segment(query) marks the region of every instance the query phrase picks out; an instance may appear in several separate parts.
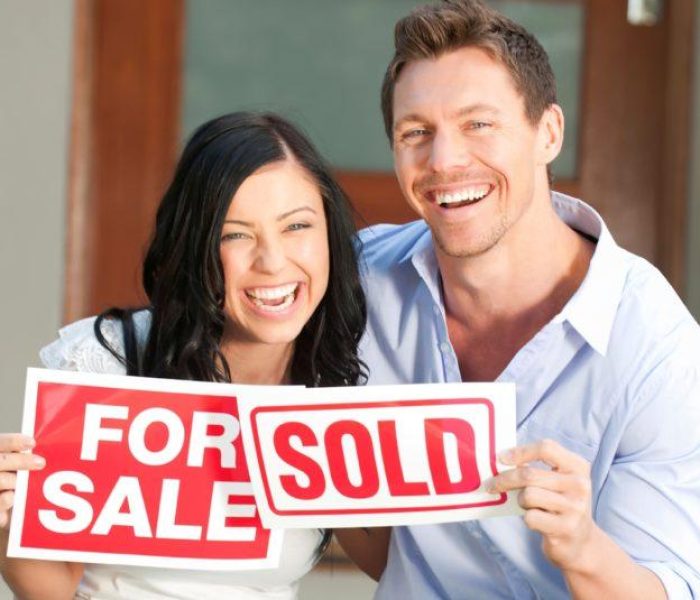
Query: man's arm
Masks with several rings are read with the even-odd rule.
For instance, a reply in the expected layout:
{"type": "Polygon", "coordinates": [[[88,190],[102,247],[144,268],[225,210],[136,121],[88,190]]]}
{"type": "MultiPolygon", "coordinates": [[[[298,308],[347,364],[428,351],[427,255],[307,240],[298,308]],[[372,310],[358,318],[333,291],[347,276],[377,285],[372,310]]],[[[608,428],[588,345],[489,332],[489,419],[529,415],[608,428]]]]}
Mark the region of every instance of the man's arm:
{"type": "Polygon", "coordinates": [[[620,598],[649,600],[666,599],[667,595],[661,580],[651,571],[635,563],[593,520],[591,506],[590,466],[585,460],[550,439],[538,443],[517,447],[500,457],[502,462],[516,467],[493,478],[488,485],[488,490],[499,493],[519,489],[518,502],[526,511],[524,518],[526,526],[543,535],[543,550],[548,559],[562,571],[573,598],[580,600],[608,598],[620,598]],[[543,461],[552,467],[551,471],[529,466],[529,462],[543,461]]]}

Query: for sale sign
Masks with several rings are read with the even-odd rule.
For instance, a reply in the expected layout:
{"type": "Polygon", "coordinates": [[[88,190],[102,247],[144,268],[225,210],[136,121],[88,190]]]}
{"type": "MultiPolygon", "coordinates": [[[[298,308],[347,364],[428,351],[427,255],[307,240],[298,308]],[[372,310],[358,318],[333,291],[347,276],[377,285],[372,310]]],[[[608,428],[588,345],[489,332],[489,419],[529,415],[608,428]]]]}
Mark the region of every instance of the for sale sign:
{"type": "Polygon", "coordinates": [[[46,458],[45,470],[19,473],[8,554],[20,557],[197,569],[244,569],[273,568],[278,565],[282,532],[263,528],[255,502],[241,440],[237,396],[244,386],[75,373],[30,369],[28,373],[23,432],[37,439],[36,453],[46,458]]]}
{"type": "Polygon", "coordinates": [[[497,452],[515,445],[515,385],[500,384],[473,384],[378,386],[291,391],[282,399],[260,395],[243,398],[239,408],[246,453],[256,459],[250,463],[252,479],[264,525],[270,527],[340,527],[442,522],[521,513],[514,495],[486,493],[483,482],[498,472],[497,452]]]}

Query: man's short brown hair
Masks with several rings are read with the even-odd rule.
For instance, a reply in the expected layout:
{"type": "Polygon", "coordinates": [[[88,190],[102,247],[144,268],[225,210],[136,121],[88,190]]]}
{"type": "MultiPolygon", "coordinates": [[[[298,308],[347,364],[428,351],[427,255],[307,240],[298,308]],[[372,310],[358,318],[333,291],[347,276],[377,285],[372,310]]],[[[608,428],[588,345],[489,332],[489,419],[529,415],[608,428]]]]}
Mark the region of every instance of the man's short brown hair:
{"type": "Polygon", "coordinates": [[[524,99],[526,116],[532,124],[538,123],[545,109],[556,102],[556,82],[546,53],[534,36],[521,26],[486,5],[480,0],[445,0],[440,3],[421,6],[397,22],[395,29],[395,53],[386,71],[381,92],[381,105],[387,136],[393,142],[393,98],[396,81],[405,65],[416,60],[437,58],[443,54],[465,47],[474,47],[482,49],[505,66],[511,75],[516,88],[524,99]]]}

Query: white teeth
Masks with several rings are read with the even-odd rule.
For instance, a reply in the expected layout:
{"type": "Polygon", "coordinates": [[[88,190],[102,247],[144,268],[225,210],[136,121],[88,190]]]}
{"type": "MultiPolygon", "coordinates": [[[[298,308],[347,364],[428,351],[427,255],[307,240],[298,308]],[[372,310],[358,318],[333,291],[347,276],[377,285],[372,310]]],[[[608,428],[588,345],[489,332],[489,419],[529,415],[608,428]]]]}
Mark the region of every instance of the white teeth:
{"type": "Polygon", "coordinates": [[[264,311],[274,313],[283,311],[290,306],[294,302],[295,298],[295,294],[291,293],[285,297],[282,303],[275,305],[264,304],[262,300],[256,298],[252,298],[253,301],[258,308],[264,311]]]}
{"type": "Polygon", "coordinates": [[[489,193],[490,189],[488,185],[473,187],[451,193],[437,193],[435,196],[437,203],[444,206],[445,205],[463,202],[467,201],[471,202],[479,200],[483,198],[489,193]]]}
{"type": "Polygon", "coordinates": [[[267,300],[278,300],[294,294],[299,284],[297,283],[291,283],[276,287],[254,288],[246,290],[246,294],[252,299],[267,300]]]}
{"type": "Polygon", "coordinates": [[[291,283],[275,287],[253,288],[245,290],[246,295],[258,308],[264,311],[274,313],[283,311],[289,307],[294,302],[299,283],[291,283]]]}

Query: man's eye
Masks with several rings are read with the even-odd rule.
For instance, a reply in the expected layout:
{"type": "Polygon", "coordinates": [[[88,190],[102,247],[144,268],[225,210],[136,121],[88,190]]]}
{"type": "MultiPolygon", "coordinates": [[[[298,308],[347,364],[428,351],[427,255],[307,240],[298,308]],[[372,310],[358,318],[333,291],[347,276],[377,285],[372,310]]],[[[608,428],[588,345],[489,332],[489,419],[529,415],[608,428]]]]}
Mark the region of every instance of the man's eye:
{"type": "Polygon", "coordinates": [[[469,128],[474,130],[487,128],[491,126],[491,123],[482,121],[474,121],[469,123],[469,128]]]}
{"type": "Polygon", "coordinates": [[[425,136],[429,134],[428,130],[421,128],[415,128],[417,129],[412,129],[401,134],[401,139],[405,140],[418,139],[425,136]]]}

